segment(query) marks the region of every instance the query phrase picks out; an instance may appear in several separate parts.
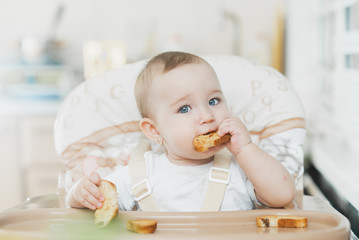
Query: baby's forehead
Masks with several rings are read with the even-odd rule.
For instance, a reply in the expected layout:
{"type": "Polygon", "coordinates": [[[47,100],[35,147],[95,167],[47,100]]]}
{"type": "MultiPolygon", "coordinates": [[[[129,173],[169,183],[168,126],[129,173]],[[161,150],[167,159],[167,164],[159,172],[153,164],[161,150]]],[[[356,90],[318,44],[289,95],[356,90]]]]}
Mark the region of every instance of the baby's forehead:
{"type": "MultiPolygon", "coordinates": [[[[189,93],[193,91],[214,91],[221,90],[220,84],[216,74],[212,68],[208,65],[204,66],[203,64],[199,69],[195,67],[200,65],[196,64],[187,64],[172,70],[166,73],[162,74],[155,78],[153,80],[152,90],[159,91],[169,92],[171,91],[175,93],[178,91],[184,92],[182,91],[185,90],[189,93]]],[[[163,94],[166,95],[166,93],[163,94]]]]}
{"type": "Polygon", "coordinates": [[[161,78],[163,75],[167,75],[172,73],[175,72],[179,72],[179,73],[183,72],[187,72],[190,70],[188,69],[200,68],[203,74],[208,73],[208,72],[216,74],[212,66],[208,63],[204,61],[199,62],[187,63],[179,65],[171,69],[166,71],[164,68],[158,68],[157,70],[157,74],[154,74],[161,78]]]}

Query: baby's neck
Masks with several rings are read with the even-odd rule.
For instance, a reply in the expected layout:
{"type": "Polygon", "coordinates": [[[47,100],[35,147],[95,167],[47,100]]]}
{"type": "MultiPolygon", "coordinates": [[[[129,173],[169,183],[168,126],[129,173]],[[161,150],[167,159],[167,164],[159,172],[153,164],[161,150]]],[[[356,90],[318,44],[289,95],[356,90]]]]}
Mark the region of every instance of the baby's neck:
{"type": "Polygon", "coordinates": [[[201,159],[186,159],[180,158],[176,156],[173,156],[167,153],[167,157],[170,162],[176,165],[183,166],[197,166],[206,164],[211,162],[214,160],[214,156],[210,157],[211,158],[201,159]]]}

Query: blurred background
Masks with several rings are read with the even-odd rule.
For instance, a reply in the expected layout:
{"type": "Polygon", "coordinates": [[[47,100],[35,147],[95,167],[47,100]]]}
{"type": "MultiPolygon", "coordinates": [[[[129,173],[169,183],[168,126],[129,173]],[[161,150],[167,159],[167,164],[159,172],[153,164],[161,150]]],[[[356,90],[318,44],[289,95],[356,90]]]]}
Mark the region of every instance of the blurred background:
{"type": "Polygon", "coordinates": [[[359,209],[358,171],[359,167],[359,69],[359,0],[167,0],[10,0],[0,0],[0,181],[1,191],[0,210],[4,210],[32,196],[57,192],[57,177],[62,165],[53,147],[53,124],[59,107],[65,95],[78,84],[97,73],[89,69],[94,66],[105,71],[108,66],[116,69],[124,64],[147,58],[165,50],[181,50],[199,54],[232,54],[244,57],[256,63],[272,66],[289,78],[302,100],[306,110],[308,134],[305,145],[307,178],[305,184],[307,193],[340,200],[348,209],[359,209]]]}

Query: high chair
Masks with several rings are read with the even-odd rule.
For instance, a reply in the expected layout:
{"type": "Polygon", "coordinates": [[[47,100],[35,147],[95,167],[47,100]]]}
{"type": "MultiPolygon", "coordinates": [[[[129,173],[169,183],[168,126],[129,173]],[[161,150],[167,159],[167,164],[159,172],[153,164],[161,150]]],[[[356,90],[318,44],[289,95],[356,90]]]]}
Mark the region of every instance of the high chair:
{"type": "MultiPolygon", "coordinates": [[[[71,186],[83,176],[95,171],[103,178],[115,170],[128,164],[131,160],[130,153],[144,137],[139,127],[140,115],[138,111],[134,95],[134,86],[137,76],[148,61],[144,60],[124,65],[118,69],[108,71],[85,81],[78,86],[66,97],[58,114],[54,129],[56,150],[66,167],[59,179],[60,204],[56,208],[42,209],[38,217],[47,223],[56,215],[56,219],[64,219],[78,226],[80,217],[88,217],[83,221],[93,227],[93,212],[89,210],[81,210],[64,208],[64,199],[71,186]]],[[[296,194],[294,202],[286,209],[260,209],[248,211],[228,212],[173,213],[153,212],[120,212],[120,217],[115,222],[115,237],[120,233],[121,219],[152,218],[159,221],[158,232],[147,238],[152,239],[184,239],[237,239],[242,236],[246,239],[349,239],[350,225],[346,219],[322,200],[303,197],[303,161],[287,165],[296,183],[296,194]],[[256,229],[255,224],[255,216],[266,214],[297,214],[308,217],[309,225],[307,229],[256,229]]],[[[244,122],[251,134],[253,142],[259,144],[275,134],[296,128],[305,128],[304,112],[300,101],[287,79],[271,67],[259,66],[237,56],[201,56],[211,64],[218,76],[226,100],[232,114],[238,117],[244,122]]],[[[25,204],[16,211],[2,218],[7,219],[15,214],[21,217],[25,210],[34,215],[35,210],[27,209],[25,204]]],[[[126,239],[144,239],[137,235],[124,232],[126,239]]],[[[84,231],[83,234],[98,236],[98,232],[84,231]]],[[[160,147],[154,143],[153,148],[160,147]]],[[[0,226],[3,221],[0,215],[0,226]]]]}

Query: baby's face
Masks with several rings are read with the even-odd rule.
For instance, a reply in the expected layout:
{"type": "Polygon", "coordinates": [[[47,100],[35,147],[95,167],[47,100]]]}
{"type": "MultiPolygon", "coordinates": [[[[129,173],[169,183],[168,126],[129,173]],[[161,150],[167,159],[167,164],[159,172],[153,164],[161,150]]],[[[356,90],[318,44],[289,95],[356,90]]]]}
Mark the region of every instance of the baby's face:
{"type": "Polygon", "coordinates": [[[156,78],[153,83],[153,104],[151,109],[152,117],[168,151],[168,157],[178,160],[197,160],[211,157],[220,148],[214,148],[204,153],[195,152],[192,142],[195,136],[217,130],[219,125],[224,119],[229,117],[230,114],[214,70],[207,63],[197,63],[195,64],[187,64],[174,69],[156,78]]]}

